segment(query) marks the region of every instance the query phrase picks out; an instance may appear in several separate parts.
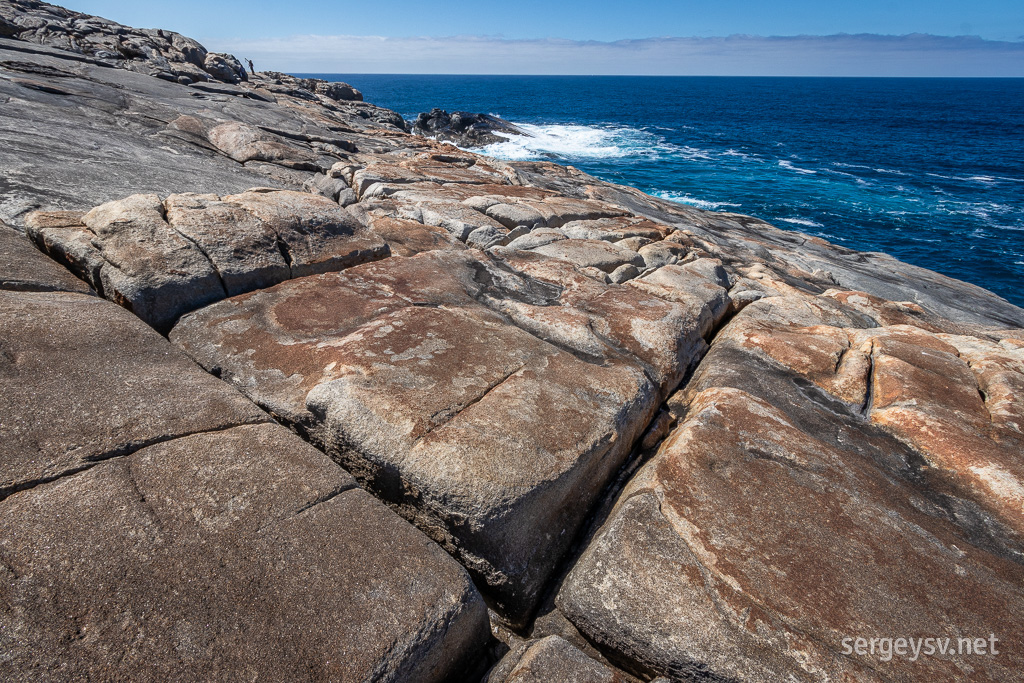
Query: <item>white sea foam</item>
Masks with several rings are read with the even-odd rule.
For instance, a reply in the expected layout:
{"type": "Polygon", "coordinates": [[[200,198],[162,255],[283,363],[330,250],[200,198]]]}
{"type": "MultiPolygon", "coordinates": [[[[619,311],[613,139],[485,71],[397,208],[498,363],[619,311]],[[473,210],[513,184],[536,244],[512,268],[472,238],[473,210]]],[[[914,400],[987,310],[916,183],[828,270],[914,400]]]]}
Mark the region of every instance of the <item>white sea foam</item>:
{"type": "Polygon", "coordinates": [[[675,149],[674,151],[676,155],[688,160],[705,161],[712,161],[714,158],[714,153],[710,151],[688,146],[683,146],[675,149]]]}
{"type": "Polygon", "coordinates": [[[822,228],[824,225],[809,219],[794,217],[789,217],[785,218],[779,218],[777,220],[800,226],[822,228]]]}
{"type": "Polygon", "coordinates": [[[727,157],[737,157],[746,160],[756,160],[756,158],[748,154],[738,150],[734,149],[727,149],[720,155],[727,157]]]}
{"type": "Polygon", "coordinates": [[[993,220],[995,216],[1003,216],[1011,214],[1014,210],[1012,206],[991,202],[972,202],[952,201],[940,199],[938,203],[937,209],[948,214],[970,216],[988,221],[993,220]]]}
{"type": "Polygon", "coordinates": [[[662,192],[654,192],[653,195],[667,200],[692,206],[696,208],[713,211],[718,210],[724,207],[733,208],[737,208],[742,205],[737,203],[711,201],[693,197],[686,193],[666,191],[662,192]]]}
{"type": "Polygon", "coordinates": [[[816,171],[802,168],[798,167],[794,165],[790,161],[786,160],[779,160],[778,165],[783,168],[802,174],[812,175],[817,173],[816,171]]]}
{"type": "Polygon", "coordinates": [[[963,182],[979,183],[985,185],[990,185],[997,184],[1001,182],[1009,182],[1024,183],[1024,179],[1011,177],[999,176],[978,175],[962,176],[952,176],[933,173],[927,173],[928,176],[940,178],[947,180],[953,180],[963,182]]]}
{"type": "Polygon", "coordinates": [[[678,148],[665,142],[662,137],[646,131],[629,127],[552,124],[544,125],[515,123],[530,136],[506,136],[507,140],[489,145],[477,151],[505,160],[578,159],[610,159],[632,157],[658,158],[664,154],[676,153],[691,158],[698,158],[705,151],[692,148],[678,148]]]}

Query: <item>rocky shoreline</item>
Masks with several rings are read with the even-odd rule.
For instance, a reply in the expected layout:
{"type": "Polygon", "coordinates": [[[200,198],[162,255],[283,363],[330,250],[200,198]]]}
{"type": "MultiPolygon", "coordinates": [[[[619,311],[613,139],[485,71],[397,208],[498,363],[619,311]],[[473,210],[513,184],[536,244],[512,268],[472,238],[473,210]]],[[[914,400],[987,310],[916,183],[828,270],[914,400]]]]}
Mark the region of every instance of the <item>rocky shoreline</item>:
{"type": "Polygon", "coordinates": [[[0,2],[0,489],[0,680],[33,680],[653,681],[1010,680],[1024,667],[1024,311],[985,290],[875,253],[855,252],[745,216],[684,207],[550,163],[497,161],[443,142],[486,144],[502,123],[434,110],[411,127],[395,113],[367,103],[353,86],[246,69],[176,33],[132,28],[31,0],[0,2]],[[846,647],[860,637],[987,639],[998,653],[886,658],[846,647]]]}

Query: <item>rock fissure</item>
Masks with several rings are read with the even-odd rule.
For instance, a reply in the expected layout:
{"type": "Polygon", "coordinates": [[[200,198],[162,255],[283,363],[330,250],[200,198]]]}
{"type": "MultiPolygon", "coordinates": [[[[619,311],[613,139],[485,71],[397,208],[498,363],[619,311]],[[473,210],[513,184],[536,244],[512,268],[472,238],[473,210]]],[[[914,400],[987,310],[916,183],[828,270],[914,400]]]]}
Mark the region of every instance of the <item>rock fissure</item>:
{"type": "Polygon", "coordinates": [[[349,482],[303,505],[294,511],[284,517],[272,519],[265,524],[257,528],[252,534],[258,536],[274,529],[305,513],[314,508],[329,502],[347,492],[360,489],[359,485],[354,482],[349,482]]]}
{"type": "Polygon", "coordinates": [[[870,419],[872,409],[874,404],[875,382],[876,346],[872,339],[870,348],[867,354],[869,365],[867,373],[865,395],[864,402],[860,411],[863,417],[870,419]]]}
{"type": "Polygon", "coordinates": [[[357,484],[353,483],[348,485],[340,487],[321,497],[305,505],[296,511],[295,515],[301,514],[318,505],[326,503],[340,495],[348,491],[358,488],[357,484]]]}
{"type": "Polygon", "coordinates": [[[206,248],[195,239],[186,234],[172,223],[165,214],[164,218],[169,228],[174,231],[198,250],[208,262],[220,285],[224,297],[229,296],[229,289],[217,264],[208,252],[206,248]]]}
{"type": "Polygon", "coordinates": [[[488,395],[526,367],[526,363],[507,373],[502,377],[485,388],[483,392],[473,399],[461,406],[453,409],[446,409],[430,416],[428,426],[417,438],[417,442],[432,432],[443,427],[454,420],[467,410],[484,400],[488,395]]]}
{"type": "MultiPolygon", "coordinates": [[[[569,571],[611,513],[613,508],[625,503],[632,496],[645,495],[644,491],[634,492],[621,499],[624,490],[637,472],[658,453],[662,445],[671,433],[671,428],[677,421],[668,418],[667,403],[663,403],[640,432],[628,456],[591,506],[586,519],[575,536],[569,551],[542,591],[541,605],[551,606],[569,571]],[[656,422],[663,419],[667,422],[666,430],[650,443],[644,446],[646,438],[656,422]]],[[[666,401],[674,395],[684,393],[699,368],[704,355],[693,360],[679,383],[666,397],[666,401]]],[[[708,334],[708,348],[727,325],[728,320],[723,318],[708,334]]],[[[598,643],[592,643],[607,656],[614,654],[604,650],[598,643]]],[[[529,627],[524,627],[523,632],[529,631],[529,627]]]]}
{"type": "Polygon", "coordinates": [[[0,488],[0,502],[14,494],[33,489],[39,486],[75,476],[90,469],[96,465],[113,459],[129,457],[139,451],[148,447],[200,434],[217,433],[236,428],[240,426],[255,424],[266,424],[274,422],[269,417],[265,422],[249,422],[227,425],[209,429],[165,435],[130,443],[118,448],[99,454],[92,455],[84,459],[84,463],[80,466],[67,469],[57,474],[24,481],[14,485],[0,488]]]}
{"type": "Polygon", "coordinates": [[[281,237],[279,233],[275,233],[275,244],[278,251],[288,268],[290,277],[294,277],[292,260],[290,250],[286,241],[281,237]]]}
{"type": "MultiPolygon", "coordinates": [[[[490,310],[502,316],[509,324],[526,333],[543,343],[564,352],[585,363],[596,366],[605,366],[608,359],[600,355],[590,354],[562,341],[543,334],[532,327],[510,315],[501,307],[499,300],[483,295],[477,300],[490,310]]],[[[647,368],[640,367],[642,371],[647,374],[647,368]]]]}

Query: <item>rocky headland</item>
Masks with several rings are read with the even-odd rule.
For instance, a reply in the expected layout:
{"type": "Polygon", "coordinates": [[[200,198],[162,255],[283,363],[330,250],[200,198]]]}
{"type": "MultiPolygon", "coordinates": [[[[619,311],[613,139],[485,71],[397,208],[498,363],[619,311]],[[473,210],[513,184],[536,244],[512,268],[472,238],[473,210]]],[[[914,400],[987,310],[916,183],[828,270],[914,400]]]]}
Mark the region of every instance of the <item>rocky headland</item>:
{"type": "Polygon", "coordinates": [[[504,141],[510,136],[531,136],[528,132],[498,117],[487,114],[458,111],[450,113],[435,107],[429,112],[420,113],[410,128],[412,133],[451,143],[464,148],[482,147],[504,141]]]}
{"type": "Polygon", "coordinates": [[[497,161],[424,135],[492,135],[491,122],[432,111],[411,128],[395,113],[365,102],[352,86],[247,70],[174,32],[135,29],[31,0],[2,0],[0,12],[0,680],[686,681],[1009,681],[1024,667],[1024,311],[980,288],[874,253],[855,252],[739,214],[700,212],[551,163],[497,161]],[[996,651],[910,657],[852,650],[857,638],[986,639],[996,651]]]}

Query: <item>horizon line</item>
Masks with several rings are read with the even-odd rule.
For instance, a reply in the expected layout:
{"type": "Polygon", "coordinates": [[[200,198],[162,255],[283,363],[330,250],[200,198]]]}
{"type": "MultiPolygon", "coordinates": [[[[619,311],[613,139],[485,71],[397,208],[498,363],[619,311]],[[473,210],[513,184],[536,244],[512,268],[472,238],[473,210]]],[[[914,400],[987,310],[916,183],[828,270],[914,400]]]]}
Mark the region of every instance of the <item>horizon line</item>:
{"type": "Polygon", "coordinates": [[[513,39],[479,36],[393,38],[378,36],[311,35],[239,40],[222,39],[211,45],[216,50],[254,59],[257,65],[276,71],[307,73],[341,73],[431,75],[494,75],[667,76],[907,78],[1003,78],[1024,77],[1024,42],[996,41],[973,36],[951,37],[914,33],[900,36],[877,34],[836,34],[825,36],[768,37],[737,34],[727,37],[671,37],[620,40],[612,42],[559,39],[513,39]]]}
{"type": "MultiPolygon", "coordinates": [[[[770,78],[851,80],[855,79],[874,80],[1022,80],[1024,76],[945,76],[941,75],[925,76],[879,75],[866,76],[854,75],[801,75],[779,74],[770,75],[742,74],[719,75],[715,74],[608,74],[604,73],[586,74],[570,74],[493,73],[421,72],[340,72],[318,71],[293,71],[289,72],[279,72],[298,77],[332,76],[336,75],[353,76],[448,76],[558,78],[751,78],[766,79],[770,78]]],[[[265,73],[277,70],[258,71],[254,73],[265,73]]]]}

